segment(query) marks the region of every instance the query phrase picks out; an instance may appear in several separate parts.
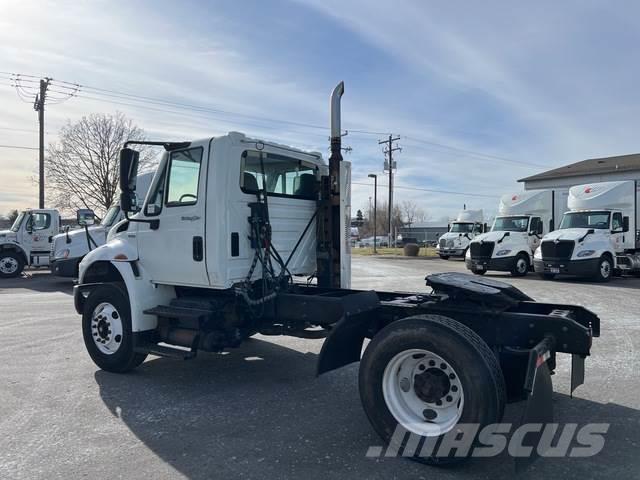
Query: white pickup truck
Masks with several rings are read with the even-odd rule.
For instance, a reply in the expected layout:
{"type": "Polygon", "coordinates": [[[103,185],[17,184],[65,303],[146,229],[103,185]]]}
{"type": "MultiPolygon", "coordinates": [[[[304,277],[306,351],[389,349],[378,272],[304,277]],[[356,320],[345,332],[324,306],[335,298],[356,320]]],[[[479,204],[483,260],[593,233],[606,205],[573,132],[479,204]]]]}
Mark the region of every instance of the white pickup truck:
{"type": "Polygon", "coordinates": [[[542,236],[554,229],[554,207],[559,202],[561,206],[564,196],[551,190],[525,192],[506,194],[501,197],[498,215],[495,219],[491,231],[476,237],[471,241],[465,260],[467,268],[475,274],[482,275],[489,270],[510,272],[514,276],[525,276],[533,266],[533,255],[541,240],[542,236]]]}
{"type": "MultiPolygon", "coordinates": [[[[63,233],[53,237],[50,253],[50,268],[52,274],[63,277],[77,277],[79,263],[88,252],[106,243],[109,230],[125,218],[118,201],[107,212],[100,224],[63,233]]],[[[141,205],[150,184],[153,172],[138,175],[138,204],[141,205]]]]}
{"type": "Polygon", "coordinates": [[[28,266],[48,266],[52,238],[60,232],[61,226],[61,218],[58,210],[48,209],[27,209],[20,213],[9,230],[0,231],[0,278],[16,277],[28,266]]]}
{"type": "Polygon", "coordinates": [[[483,223],[483,210],[464,210],[460,211],[455,221],[450,224],[448,232],[442,235],[439,239],[436,250],[441,259],[447,260],[451,257],[465,257],[469,244],[474,237],[484,232],[486,227],[483,223]]]}
{"type": "Polygon", "coordinates": [[[568,205],[569,211],[565,213],[559,229],[546,235],[535,253],[534,262],[535,271],[545,278],[552,279],[559,273],[591,278],[603,282],[609,281],[613,273],[640,273],[640,244],[638,232],[638,202],[640,194],[637,181],[616,181],[581,185],[572,187],[569,192],[568,205]]]}

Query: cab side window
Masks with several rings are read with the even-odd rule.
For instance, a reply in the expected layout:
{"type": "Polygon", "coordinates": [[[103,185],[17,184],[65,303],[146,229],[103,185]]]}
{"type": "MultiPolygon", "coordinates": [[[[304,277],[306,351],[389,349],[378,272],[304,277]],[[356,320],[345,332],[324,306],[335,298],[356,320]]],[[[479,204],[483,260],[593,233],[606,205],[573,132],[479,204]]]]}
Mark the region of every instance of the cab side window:
{"type": "Polygon", "coordinates": [[[622,231],[623,229],[623,221],[621,212],[617,212],[613,214],[612,221],[612,230],[615,231],[622,231]]]}
{"type": "Polygon", "coordinates": [[[541,218],[537,217],[532,217],[531,221],[530,230],[530,231],[534,232],[538,232],[541,227],[542,227],[542,223],[541,218]]]}
{"type": "Polygon", "coordinates": [[[172,207],[197,204],[199,178],[200,174],[203,149],[199,147],[186,150],[177,151],[172,153],[169,160],[168,168],[166,200],[166,207],[172,207]]]}
{"type": "Polygon", "coordinates": [[[29,218],[27,226],[27,229],[30,229],[34,231],[48,229],[51,224],[51,215],[47,213],[33,213],[29,218]]]}
{"type": "Polygon", "coordinates": [[[162,173],[155,187],[150,195],[147,203],[145,207],[145,215],[150,216],[155,216],[159,215],[162,209],[165,188],[166,168],[165,168],[162,173]]]}

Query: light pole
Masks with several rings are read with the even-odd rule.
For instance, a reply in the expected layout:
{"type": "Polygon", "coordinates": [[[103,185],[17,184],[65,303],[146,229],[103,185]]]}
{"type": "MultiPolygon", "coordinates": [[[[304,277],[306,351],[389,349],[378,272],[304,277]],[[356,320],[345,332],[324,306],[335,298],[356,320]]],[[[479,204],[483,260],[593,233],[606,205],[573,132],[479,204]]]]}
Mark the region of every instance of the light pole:
{"type": "Polygon", "coordinates": [[[373,217],[373,226],[374,224],[373,230],[374,234],[373,247],[373,254],[377,254],[376,244],[377,240],[377,182],[377,174],[369,174],[368,177],[374,179],[374,194],[373,217]]]}

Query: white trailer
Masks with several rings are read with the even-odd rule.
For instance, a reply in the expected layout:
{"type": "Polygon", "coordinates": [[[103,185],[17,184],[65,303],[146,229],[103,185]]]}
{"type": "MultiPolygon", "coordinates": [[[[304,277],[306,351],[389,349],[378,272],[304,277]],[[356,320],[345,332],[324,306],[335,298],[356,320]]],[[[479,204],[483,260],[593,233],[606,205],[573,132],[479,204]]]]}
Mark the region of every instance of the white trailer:
{"type": "Polygon", "coordinates": [[[0,278],[18,277],[25,267],[34,266],[49,266],[51,239],[61,231],[61,218],[59,212],[53,209],[27,209],[20,213],[9,230],[0,231],[0,278]]]}
{"type": "MultiPolygon", "coordinates": [[[[495,219],[490,232],[477,236],[471,242],[465,258],[466,267],[475,274],[482,275],[490,270],[511,272],[512,276],[525,276],[533,267],[533,255],[540,242],[543,235],[553,230],[555,223],[555,212],[557,208],[556,193],[552,190],[541,190],[506,194],[501,197],[498,215],[495,219]]],[[[559,202],[564,197],[560,196],[559,202]]]]}
{"type": "MultiPolygon", "coordinates": [[[[50,268],[52,274],[63,277],[77,277],[79,263],[88,252],[106,243],[109,231],[124,219],[124,213],[117,201],[106,213],[100,224],[90,226],[56,235],[52,239],[50,254],[50,268]]],[[[154,173],[150,172],[139,175],[137,189],[137,202],[141,206],[154,173]]]]}
{"type": "MultiPolygon", "coordinates": [[[[528,400],[524,422],[550,422],[552,413],[550,371],[554,369],[556,351],[573,354],[572,389],[583,382],[584,357],[589,354],[593,337],[599,335],[599,317],[581,307],[538,303],[509,285],[460,273],[427,276],[430,293],[405,293],[355,290],[350,288],[349,165],[341,157],[340,100],[344,84],[338,84],[331,97],[331,156],[327,164],[321,155],[236,133],[189,142],[164,144],[165,151],[141,210],[133,213],[138,153],[126,144],[120,158],[122,196],[120,204],[127,217],[105,244],[88,253],[80,264],[78,285],[74,288],[74,306],[82,318],[83,337],[88,354],[101,369],[122,373],[138,367],[149,354],[189,359],[201,352],[218,352],[235,347],[256,333],[324,340],[318,362],[318,375],[360,360],[359,379],[361,402],[375,430],[388,442],[398,427],[438,443],[449,432],[457,436],[459,424],[493,425],[501,421],[507,397],[528,400]]],[[[420,459],[437,465],[457,459],[434,452],[420,459]]]]}
{"type": "Polygon", "coordinates": [[[592,278],[604,282],[608,281],[614,273],[640,273],[640,248],[638,206],[640,193],[637,181],[615,181],[573,186],[569,191],[568,204],[569,211],[564,215],[559,229],[545,236],[535,254],[534,261],[535,271],[549,280],[559,274],[565,274],[592,278]]]}
{"type": "Polygon", "coordinates": [[[483,223],[483,210],[461,210],[455,220],[450,224],[447,232],[440,237],[436,246],[436,251],[441,258],[446,260],[452,257],[464,258],[470,243],[475,237],[485,231],[485,226],[483,223]]]}

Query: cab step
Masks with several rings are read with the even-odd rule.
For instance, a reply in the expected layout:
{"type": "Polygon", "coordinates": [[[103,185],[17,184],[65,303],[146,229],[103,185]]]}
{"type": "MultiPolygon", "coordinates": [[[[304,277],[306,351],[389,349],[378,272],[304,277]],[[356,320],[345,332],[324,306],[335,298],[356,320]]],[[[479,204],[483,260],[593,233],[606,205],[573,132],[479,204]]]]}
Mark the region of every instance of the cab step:
{"type": "Polygon", "coordinates": [[[141,353],[145,353],[162,357],[186,360],[195,358],[197,352],[185,349],[149,343],[150,344],[145,344],[135,347],[134,351],[141,353]]]}

